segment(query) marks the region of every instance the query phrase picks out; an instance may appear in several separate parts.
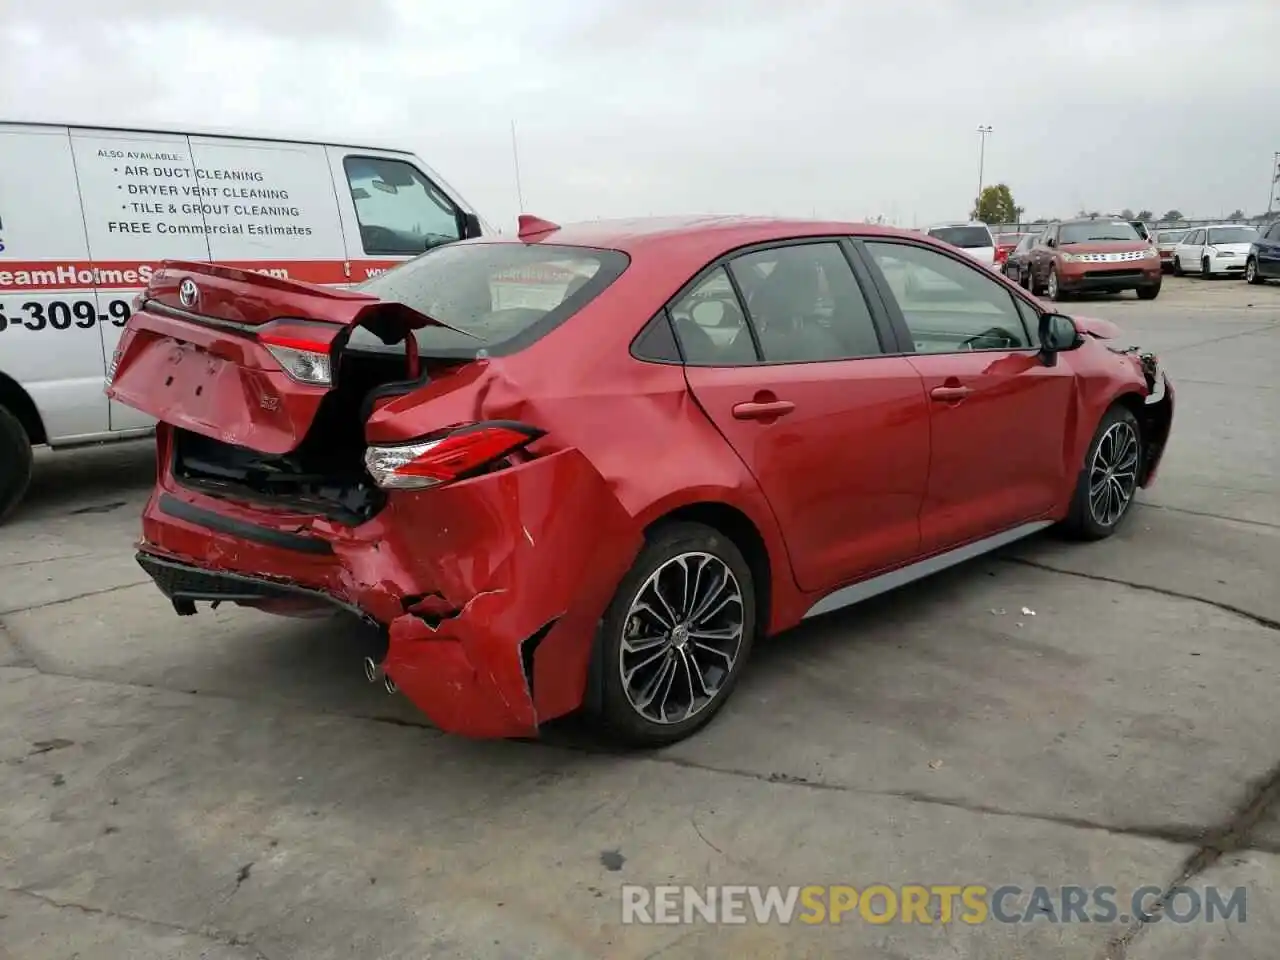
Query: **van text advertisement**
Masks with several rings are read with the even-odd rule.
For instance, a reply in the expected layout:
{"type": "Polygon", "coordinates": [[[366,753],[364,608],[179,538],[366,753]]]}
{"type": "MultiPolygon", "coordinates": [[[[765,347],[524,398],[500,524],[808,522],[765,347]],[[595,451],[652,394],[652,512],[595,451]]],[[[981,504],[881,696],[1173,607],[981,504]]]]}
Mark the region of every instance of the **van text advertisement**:
{"type": "MultiPolygon", "coordinates": [[[[116,261],[21,261],[0,259],[0,295],[12,292],[34,292],[104,289],[133,290],[145,288],[161,262],[116,261]]],[[[397,265],[399,261],[377,260],[280,260],[218,261],[222,266],[320,285],[337,285],[358,283],[380,274],[397,265]]]]}

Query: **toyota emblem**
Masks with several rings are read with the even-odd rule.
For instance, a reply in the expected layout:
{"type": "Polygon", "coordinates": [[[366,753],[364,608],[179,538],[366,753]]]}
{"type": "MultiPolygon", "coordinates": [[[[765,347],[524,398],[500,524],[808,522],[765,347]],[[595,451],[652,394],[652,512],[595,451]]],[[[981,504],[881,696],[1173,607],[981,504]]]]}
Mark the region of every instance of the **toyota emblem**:
{"type": "Polygon", "coordinates": [[[191,278],[186,278],[181,281],[178,292],[180,301],[183,307],[191,308],[195,305],[199,297],[199,291],[195,282],[191,278]]]}

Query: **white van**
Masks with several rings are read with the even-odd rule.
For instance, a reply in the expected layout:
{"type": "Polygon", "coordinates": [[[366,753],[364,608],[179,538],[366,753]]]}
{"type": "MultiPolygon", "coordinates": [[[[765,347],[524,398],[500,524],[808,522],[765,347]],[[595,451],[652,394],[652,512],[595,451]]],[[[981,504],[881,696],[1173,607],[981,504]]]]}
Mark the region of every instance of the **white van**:
{"type": "Polygon", "coordinates": [[[244,269],[322,284],[353,285],[441,243],[492,232],[461,197],[413,153],[391,148],[181,130],[111,129],[0,121],[0,521],[18,503],[31,477],[31,445],[64,447],[146,435],[154,426],[150,419],[104,397],[104,378],[135,297],[163,260],[215,261],[244,269]]]}

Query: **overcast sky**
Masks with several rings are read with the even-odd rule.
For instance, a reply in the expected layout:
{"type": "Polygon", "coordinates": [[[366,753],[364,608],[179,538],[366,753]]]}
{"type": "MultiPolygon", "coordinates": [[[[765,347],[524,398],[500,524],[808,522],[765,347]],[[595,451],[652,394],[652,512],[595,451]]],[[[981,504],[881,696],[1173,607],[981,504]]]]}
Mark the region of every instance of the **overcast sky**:
{"type": "Polygon", "coordinates": [[[419,152],[495,224],[509,227],[518,211],[510,123],[516,121],[526,208],[557,221],[648,213],[747,212],[858,219],[882,215],[906,226],[965,216],[978,181],[979,123],[994,127],[986,148],[985,181],[1006,181],[1030,217],[1145,208],[1208,217],[1265,210],[1272,153],[1279,149],[1280,0],[829,0],[274,0],[0,0],[0,117],[106,124],[185,123],[340,139],[376,137],[419,152]]]}

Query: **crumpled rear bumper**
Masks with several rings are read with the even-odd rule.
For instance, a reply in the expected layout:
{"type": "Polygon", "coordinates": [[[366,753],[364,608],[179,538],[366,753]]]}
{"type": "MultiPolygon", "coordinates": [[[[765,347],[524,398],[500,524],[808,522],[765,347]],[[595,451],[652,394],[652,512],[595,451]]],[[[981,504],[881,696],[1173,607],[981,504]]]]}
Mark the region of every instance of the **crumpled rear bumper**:
{"type": "Polygon", "coordinates": [[[586,458],[572,448],[437,490],[393,493],[386,508],[369,522],[353,528],[319,517],[270,510],[200,495],[163,476],[145,511],[139,560],[182,613],[187,601],[225,599],[286,613],[331,604],[350,609],[388,629],[389,641],[383,671],[441,729],[472,737],[533,736],[542,722],[575,710],[582,702],[596,626],[642,542],[642,533],[586,458]]]}

